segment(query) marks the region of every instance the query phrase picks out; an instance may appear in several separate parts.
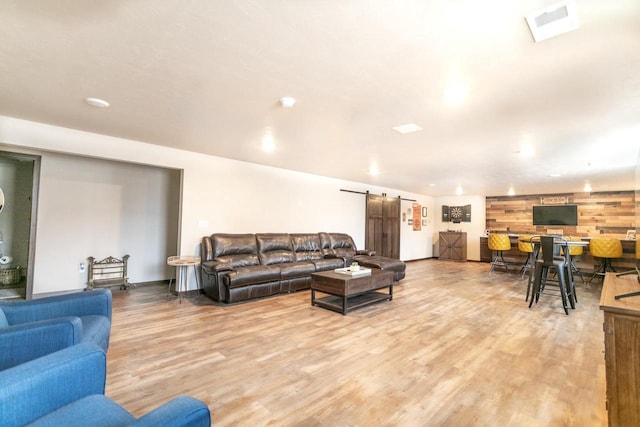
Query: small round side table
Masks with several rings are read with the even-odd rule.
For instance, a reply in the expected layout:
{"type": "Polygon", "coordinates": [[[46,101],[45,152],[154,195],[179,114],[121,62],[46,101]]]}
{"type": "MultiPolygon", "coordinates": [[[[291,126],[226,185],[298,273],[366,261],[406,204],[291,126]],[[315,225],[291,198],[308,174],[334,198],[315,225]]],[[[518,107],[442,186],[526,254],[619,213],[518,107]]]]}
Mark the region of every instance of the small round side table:
{"type": "MultiPolygon", "coordinates": [[[[200,264],[201,260],[200,257],[192,256],[171,256],[167,258],[167,264],[171,266],[175,266],[177,271],[175,288],[179,298],[179,302],[181,303],[182,297],[182,292],[186,292],[188,289],[188,267],[193,266],[196,279],[198,279],[196,266],[200,264]]],[[[168,299],[171,287],[171,283],[173,279],[173,273],[171,281],[170,279],[167,295],[168,299]]]]}

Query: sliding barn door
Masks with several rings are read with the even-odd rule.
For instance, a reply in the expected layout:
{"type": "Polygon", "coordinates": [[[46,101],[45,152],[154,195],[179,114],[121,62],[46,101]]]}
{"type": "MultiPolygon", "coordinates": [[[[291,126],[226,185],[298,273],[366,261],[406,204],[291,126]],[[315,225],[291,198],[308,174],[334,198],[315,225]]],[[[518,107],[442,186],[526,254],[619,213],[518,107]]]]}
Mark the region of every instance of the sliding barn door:
{"type": "Polygon", "coordinates": [[[375,250],[377,255],[395,258],[399,258],[400,246],[400,198],[389,198],[382,196],[367,194],[366,199],[366,219],[365,248],[371,250],[375,250]]]}

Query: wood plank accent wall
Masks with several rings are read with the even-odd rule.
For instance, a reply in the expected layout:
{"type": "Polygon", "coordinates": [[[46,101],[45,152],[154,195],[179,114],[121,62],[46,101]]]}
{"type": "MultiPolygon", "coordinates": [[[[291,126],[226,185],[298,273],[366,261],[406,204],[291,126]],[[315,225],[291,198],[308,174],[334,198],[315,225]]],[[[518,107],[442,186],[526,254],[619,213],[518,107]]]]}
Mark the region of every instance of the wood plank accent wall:
{"type": "Polygon", "coordinates": [[[486,198],[486,229],[495,232],[505,232],[517,234],[542,234],[547,233],[549,229],[555,230],[562,229],[564,235],[587,237],[597,237],[604,236],[624,239],[628,230],[636,228],[636,204],[634,191],[612,191],[610,192],[575,193],[567,193],[547,195],[499,196],[486,198]],[[532,226],[532,206],[541,204],[542,197],[557,199],[567,198],[567,204],[578,204],[578,226],[532,226]]]}

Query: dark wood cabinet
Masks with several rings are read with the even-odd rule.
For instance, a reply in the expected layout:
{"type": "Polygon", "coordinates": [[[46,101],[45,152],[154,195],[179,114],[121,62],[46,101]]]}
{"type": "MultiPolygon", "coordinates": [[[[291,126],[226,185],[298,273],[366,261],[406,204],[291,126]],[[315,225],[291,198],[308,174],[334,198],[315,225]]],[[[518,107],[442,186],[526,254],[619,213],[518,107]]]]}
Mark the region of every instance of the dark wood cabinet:
{"type": "Polygon", "coordinates": [[[467,259],[467,232],[439,232],[439,259],[445,260],[466,261],[467,259]]]}
{"type": "Polygon", "coordinates": [[[635,275],[616,277],[615,273],[607,273],[601,294],[600,307],[604,314],[604,331],[606,378],[606,395],[609,426],[640,426],[640,295],[616,300],[614,296],[640,290],[640,286],[635,275]]]}

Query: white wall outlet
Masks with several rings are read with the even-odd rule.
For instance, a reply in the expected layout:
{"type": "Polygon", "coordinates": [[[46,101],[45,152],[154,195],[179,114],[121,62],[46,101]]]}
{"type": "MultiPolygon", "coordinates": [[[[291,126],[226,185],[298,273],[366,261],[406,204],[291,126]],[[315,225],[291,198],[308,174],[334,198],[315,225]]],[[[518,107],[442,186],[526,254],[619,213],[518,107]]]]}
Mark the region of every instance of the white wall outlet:
{"type": "Polygon", "coordinates": [[[85,272],[86,265],[84,264],[86,263],[81,262],[79,265],[79,272],[85,272]]]}

